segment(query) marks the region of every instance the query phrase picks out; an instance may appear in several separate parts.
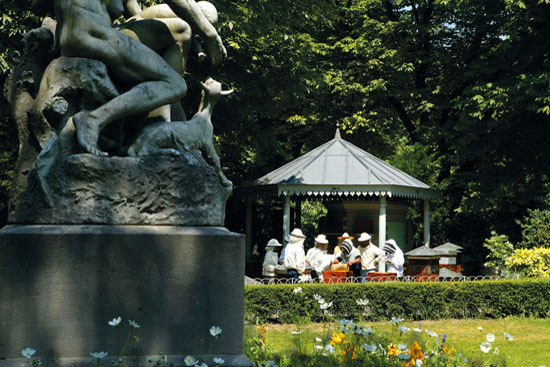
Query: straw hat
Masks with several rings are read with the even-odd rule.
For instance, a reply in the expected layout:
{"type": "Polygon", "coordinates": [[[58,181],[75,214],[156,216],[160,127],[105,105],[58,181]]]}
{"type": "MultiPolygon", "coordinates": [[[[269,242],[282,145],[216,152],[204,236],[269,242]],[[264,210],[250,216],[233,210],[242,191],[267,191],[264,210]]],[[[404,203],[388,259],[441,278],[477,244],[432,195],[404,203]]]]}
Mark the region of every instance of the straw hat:
{"type": "Polygon", "coordinates": [[[325,235],[323,234],[319,234],[315,239],[315,241],[316,243],[325,244],[325,245],[328,244],[328,240],[327,240],[325,235]]]}
{"type": "Polygon", "coordinates": [[[292,237],[301,238],[306,238],[306,237],[301,230],[302,229],[296,228],[290,233],[291,238],[292,237]]]}
{"type": "Polygon", "coordinates": [[[365,232],[363,232],[357,240],[359,242],[366,242],[370,240],[372,236],[365,232]]]}
{"type": "Polygon", "coordinates": [[[354,238],[355,237],[351,236],[346,232],[345,232],[341,235],[343,236],[338,237],[337,236],[338,240],[343,240],[348,239],[353,240],[354,238]]]}
{"type": "Polygon", "coordinates": [[[277,239],[272,238],[272,239],[269,240],[266,246],[266,249],[270,247],[274,247],[272,248],[278,247],[282,247],[282,244],[279,243],[277,239]]]}

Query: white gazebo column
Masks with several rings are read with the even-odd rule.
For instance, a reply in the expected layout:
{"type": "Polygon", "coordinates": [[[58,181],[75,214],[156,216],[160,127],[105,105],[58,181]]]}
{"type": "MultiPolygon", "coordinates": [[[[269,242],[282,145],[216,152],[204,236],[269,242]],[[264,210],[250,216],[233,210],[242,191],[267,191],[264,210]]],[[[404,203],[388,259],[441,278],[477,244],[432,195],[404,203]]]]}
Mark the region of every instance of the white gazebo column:
{"type": "MultiPolygon", "coordinates": [[[[379,198],[380,203],[379,204],[379,247],[382,251],[384,244],[386,240],[386,195],[380,195],[379,198]]],[[[378,266],[378,272],[385,272],[385,263],[381,262],[378,266]]]]}
{"type": "Polygon", "coordinates": [[[290,194],[286,193],[284,198],[284,202],[283,223],[283,239],[287,237],[290,233],[290,194]]]}
{"type": "Polygon", "coordinates": [[[424,200],[424,242],[425,246],[430,247],[430,203],[428,199],[424,200]]]}
{"type": "Polygon", "coordinates": [[[252,200],[249,196],[246,199],[246,211],[245,234],[245,256],[247,260],[250,257],[252,249],[251,239],[252,233],[252,200]]]}

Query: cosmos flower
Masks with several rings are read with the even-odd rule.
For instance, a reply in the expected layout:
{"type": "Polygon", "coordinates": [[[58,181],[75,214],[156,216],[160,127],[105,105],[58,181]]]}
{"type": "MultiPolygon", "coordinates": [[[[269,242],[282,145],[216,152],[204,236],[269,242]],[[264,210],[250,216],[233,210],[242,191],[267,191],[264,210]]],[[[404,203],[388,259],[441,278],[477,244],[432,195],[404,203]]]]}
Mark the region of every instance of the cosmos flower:
{"type": "Polygon", "coordinates": [[[210,329],[210,334],[215,337],[217,337],[222,333],[222,329],[220,327],[216,326],[212,326],[210,329]]]}
{"type": "Polygon", "coordinates": [[[186,366],[193,366],[197,364],[198,364],[198,360],[192,356],[191,355],[187,355],[184,359],[186,366]]]}
{"type": "Polygon", "coordinates": [[[31,358],[36,352],[36,350],[27,347],[21,351],[21,354],[26,358],[31,358]]]}
{"type": "Polygon", "coordinates": [[[91,352],[89,353],[92,357],[97,359],[101,359],[105,358],[108,354],[107,352],[101,351],[99,352],[91,352]]]}
{"type": "Polygon", "coordinates": [[[480,348],[483,353],[488,353],[491,349],[491,344],[488,342],[484,342],[480,344],[480,348]]]}

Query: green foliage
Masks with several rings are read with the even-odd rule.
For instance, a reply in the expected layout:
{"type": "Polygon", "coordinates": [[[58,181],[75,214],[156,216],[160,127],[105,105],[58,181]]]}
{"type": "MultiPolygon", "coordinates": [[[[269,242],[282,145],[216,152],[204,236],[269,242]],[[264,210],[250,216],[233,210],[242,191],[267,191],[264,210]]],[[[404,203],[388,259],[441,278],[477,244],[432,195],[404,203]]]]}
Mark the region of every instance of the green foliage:
{"type": "MultiPolygon", "coordinates": [[[[445,1],[404,1],[218,0],[216,5],[220,13],[219,31],[228,50],[228,58],[218,71],[190,59],[187,78],[190,95],[183,101],[188,115],[193,114],[198,103],[199,80],[211,75],[237,92],[218,106],[214,115],[216,140],[227,176],[239,187],[332,138],[337,122],[342,123],[343,138],[441,190],[441,199],[433,204],[432,229],[434,244],[448,240],[466,247],[466,252],[477,254],[491,230],[508,235],[512,243],[520,242],[521,229],[516,220],[527,215],[527,208],[541,208],[550,186],[550,146],[546,141],[550,133],[550,30],[547,24],[550,17],[550,4],[547,0],[445,1]]],[[[6,0],[0,3],[0,84],[4,82],[7,71],[13,67],[22,48],[22,34],[40,23],[28,10],[29,1],[6,0]]],[[[7,178],[14,165],[16,136],[4,107],[0,130],[10,132],[1,137],[0,200],[6,205],[7,178]]],[[[233,199],[228,205],[227,227],[242,232],[243,204],[233,199]]],[[[257,218],[255,225],[267,241],[280,226],[266,214],[257,218]]],[[[422,238],[422,206],[413,204],[408,217],[413,220],[417,244],[422,238]]],[[[161,2],[143,0],[142,5],[161,2]]]]}
{"type": "Polygon", "coordinates": [[[492,230],[490,238],[485,239],[483,246],[490,251],[486,257],[487,261],[484,263],[484,267],[492,274],[503,275],[507,273],[506,261],[511,256],[514,251],[514,247],[512,243],[510,243],[506,235],[499,235],[492,230]]]}
{"type": "Polygon", "coordinates": [[[369,299],[368,312],[364,316],[366,320],[388,320],[394,317],[402,317],[410,320],[466,318],[499,318],[513,316],[536,317],[550,317],[550,299],[546,296],[550,290],[550,280],[538,279],[523,279],[519,280],[462,282],[340,284],[323,285],[325,284],[300,285],[303,291],[297,294],[292,291],[297,287],[290,285],[245,286],[245,314],[248,321],[254,323],[292,323],[296,314],[306,316],[313,322],[325,321],[329,318],[337,319],[346,318],[355,319],[364,314],[364,307],[357,304],[357,299],[369,299]],[[315,293],[319,295],[327,302],[334,302],[328,312],[321,311],[314,297],[315,293]]]}
{"type": "Polygon", "coordinates": [[[528,215],[518,222],[521,228],[522,240],[519,245],[524,248],[532,248],[539,247],[550,248],[550,209],[533,209],[535,210],[528,209],[528,215]]]}
{"type": "Polygon", "coordinates": [[[528,277],[539,277],[550,278],[550,248],[542,248],[534,247],[536,248],[524,249],[518,249],[506,260],[506,264],[511,270],[528,277]]]}
{"type": "Polygon", "coordinates": [[[303,233],[306,235],[309,247],[314,245],[313,241],[318,232],[319,217],[320,218],[327,215],[328,211],[321,201],[306,200],[302,202],[302,215],[301,219],[302,229],[303,233]]]}

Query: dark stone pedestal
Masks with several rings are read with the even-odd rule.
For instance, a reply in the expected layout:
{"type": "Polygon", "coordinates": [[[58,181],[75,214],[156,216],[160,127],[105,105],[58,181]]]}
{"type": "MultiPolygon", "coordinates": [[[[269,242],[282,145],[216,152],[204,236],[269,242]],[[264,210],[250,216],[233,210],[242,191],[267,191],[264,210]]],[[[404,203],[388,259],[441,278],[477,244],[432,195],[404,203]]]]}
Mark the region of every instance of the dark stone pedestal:
{"type": "MultiPolygon", "coordinates": [[[[123,344],[128,330],[128,320],[134,320],[140,324],[138,349],[133,351],[134,356],[169,355],[168,363],[182,367],[184,355],[198,356],[207,354],[213,338],[209,333],[210,327],[216,325],[224,330],[209,354],[224,357],[227,365],[248,365],[252,363],[243,356],[244,237],[220,227],[65,225],[6,226],[0,233],[0,367],[22,365],[21,350],[26,347],[33,347],[47,367],[51,364],[77,366],[92,365],[94,361],[89,357],[89,352],[106,350],[112,356],[116,350],[117,341],[123,344]],[[108,321],[120,315],[124,319],[118,329],[108,325],[108,321]]],[[[145,359],[133,357],[128,360],[134,365],[145,365],[145,359]]]]}

